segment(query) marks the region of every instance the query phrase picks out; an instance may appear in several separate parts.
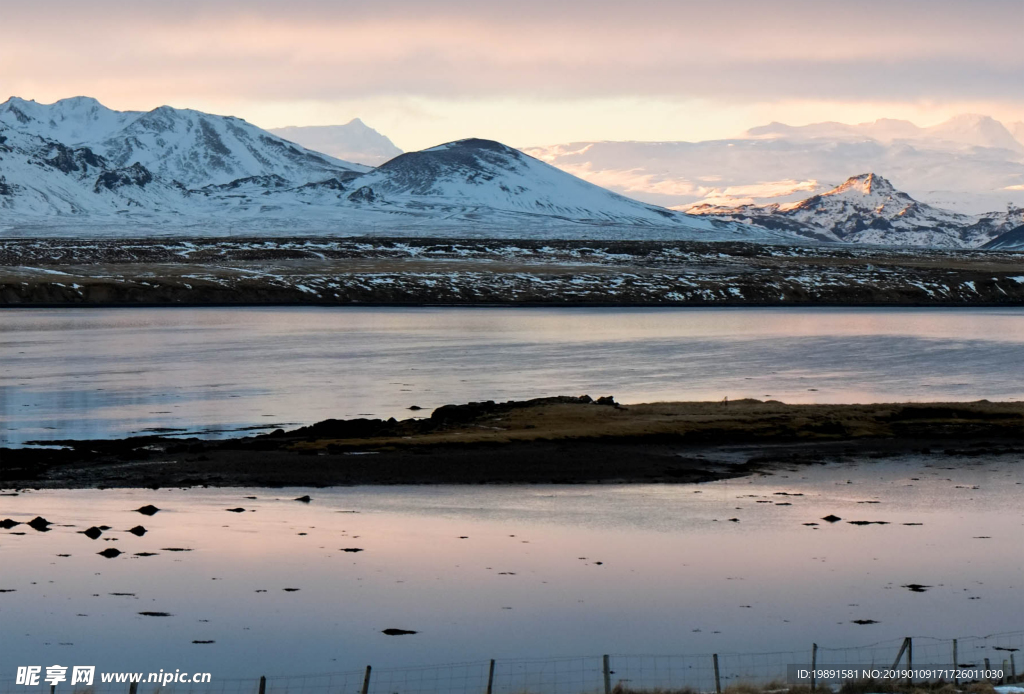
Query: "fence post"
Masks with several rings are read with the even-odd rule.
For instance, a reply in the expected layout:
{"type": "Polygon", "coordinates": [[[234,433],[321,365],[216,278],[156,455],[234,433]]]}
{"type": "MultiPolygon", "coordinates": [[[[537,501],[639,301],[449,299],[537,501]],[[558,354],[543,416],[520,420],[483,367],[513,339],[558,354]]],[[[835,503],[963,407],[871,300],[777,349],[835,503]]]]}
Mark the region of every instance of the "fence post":
{"type": "Polygon", "coordinates": [[[812,644],[811,675],[811,691],[816,691],[816,665],[818,645],[815,643],[812,644]]]}
{"type": "Polygon", "coordinates": [[[611,690],[610,669],[610,656],[606,654],[603,657],[603,672],[604,690],[605,694],[610,694],[611,690]]]}
{"type": "Polygon", "coordinates": [[[909,641],[909,637],[905,637],[891,669],[897,669],[902,658],[907,649],[909,641]]]}
{"type": "MultiPolygon", "coordinates": [[[[259,691],[258,689],[259,694],[266,694],[266,677],[261,675],[259,682],[259,691]]],[[[133,691],[132,694],[136,694],[133,691]]]]}
{"type": "Polygon", "coordinates": [[[912,641],[912,637],[907,637],[907,664],[908,670],[910,674],[908,678],[908,683],[913,684],[913,664],[912,641]]]}
{"type": "Polygon", "coordinates": [[[953,646],[953,658],[954,680],[954,685],[957,686],[959,685],[958,668],[958,640],[954,638],[952,642],[953,646]]]}
{"type": "Polygon", "coordinates": [[[129,686],[129,694],[137,694],[138,686],[139,682],[131,682],[129,686]]]}
{"type": "Polygon", "coordinates": [[[1001,684],[1007,684],[1009,681],[1009,662],[1004,658],[1002,665],[1002,673],[1001,684]]]}
{"type": "Polygon", "coordinates": [[[1011,674],[1012,682],[1016,683],[1017,679],[1017,675],[1016,673],[1014,653],[1012,651],[1010,654],[1010,658],[1011,674]]]}
{"type": "MultiPolygon", "coordinates": [[[[984,660],[985,666],[985,670],[987,671],[991,670],[990,660],[987,656],[984,660]]],[[[990,673],[986,671],[985,676],[986,674],[985,680],[990,682],[991,678],[989,677],[990,673]]]]}
{"type": "Polygon", "coordinates": [[[488,679],[487,681],[486,694],[492,694],[493,690],[493,684],[495,668],[495,660],[491,658],[489,665],[488,679]]]}
{"type": "Polygon", "coordinates": [[[372,669],[370,665],[367,665],[361,690],[361,694],[367,694],[368,692],[371,674],[372,669]]]}
{"type": "Polygon", "coordinates": [[[720,673],[719,667],[718,654],[713,654],[713,659],[714,671],[716,694],[721,694],[720,673]]]}

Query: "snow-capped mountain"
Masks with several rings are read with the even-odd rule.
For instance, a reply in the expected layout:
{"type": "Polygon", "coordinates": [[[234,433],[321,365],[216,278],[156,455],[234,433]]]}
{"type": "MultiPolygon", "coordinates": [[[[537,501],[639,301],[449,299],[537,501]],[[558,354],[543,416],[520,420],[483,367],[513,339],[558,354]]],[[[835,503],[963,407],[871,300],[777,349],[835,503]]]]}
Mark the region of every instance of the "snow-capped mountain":
{"type": "Polygon", "coordinates": [[[13,98],[0,105],[0,228],[17,233],[85,233],[90,229],[122,234],[121,228],[161,233],[282,233],[297,230],[342,233],[382,232],[457,235],[579,236],[589,234],[742,240],[795,239],[790,235],[727,222],[703,219],[631,200],[581,180],[495,141],[465,140],[397,157],[374,170],[311,151],[235,118],[165,107],[144,113],[111,111],[92,99],[78,98],[45,105],[13,98]]]}
{"type": "Polygon", "coordinates": [[[359,204],[420,210],[429,205],[450,214],[473,215],[482,210],[494,210],[522,215],[539,215],[597,223],[656,225],[686,222],[685,215],[623,197],[575,177],[501,143],[480,139],[466,139],[399,156],[352,182],[357,188],[348,199],[359,204]]]}
{"type": "Polygon", "coordinates": [[[584,142],[525,148],[526,152],[575,175],[625,195],[654,204],[680,209],[693,204],[741,205],[795,202],[811,194],[828,192],[855,171],[880,171],[920,202],[971,215],[1010,205],[1024,206],[1024,124],[1002,124],[986,116],[965,115],[925,129],[906,121],[885,119],[863,124],[821,123],[797,127],[776,123],[753,129],[737,138],[697,142],[584,142]]]}
{"type": "MultiPolygon", "coordinates": [[[[119,233],[279,234],[285,232],[370,233],[462,236],[640,238],[891,244],[907,246],[979,247],[1024,224],[1024,211],[1017,209],[977,216],[948,211],[918,201],[875,174],[854,177],[838,187],[796,202],[766,205],[698,205],[684,212],[630,199],[500,143],[482,139],[467,139],[397,156],[373,169],[315,152],[235,118],[164,106],[145,113],[112,111],[92,99],[80,97],[45,105],[13,98],[0,105],[0,228],[6,233],[46,234],[119,233]]],[[[908,130],[906,124],[888,123],[877,126],[891,132],[908,130]]],[[[943,132],[962,133],[961,125],[980,121],[956,121],[943,132]]],[[[779,140],[768,137],[747,142],[777,144],[779,140]]]]}
{"type": "Polygon", "coordinates": [[[244,177],[277,174],[297,182],[317,180],[345,171],[366,171],[367,167],[356,165],[305,149],[237,118],[163,106],[148,112],[119,112],[106,108],[93,98],[77,97],[45,105],[13,97],[0,105],[0,126],[73,148],[86,148],[105,159],[115,169],[138,163],[155,175],[190,187],[227,182],[244,177]]]}
{"type": "Polygon", "coordinates": [[[1024,209],[1018,208],[981,215],[966,215],[937,208],[917,201],[907,194],[897,190],[886,178],[870,173],[852,177],[836,188],[794,203],[761,205],[721,206],[707,204],[690,207],[688,213],[757,225],[770,229],[781,230],[824,241],[864,244],[964,248],[981,247],[1024,223],[1024,209]]]}
{"type": "Polygon", "coordinates": [[[268,129],[271,133],[315,151],[324,153],[343,160],[373,166],[379,165],[403,153],[390,139],[363,123],[358,117],[346,124],[327,126],[294,126],[268,129]]]}

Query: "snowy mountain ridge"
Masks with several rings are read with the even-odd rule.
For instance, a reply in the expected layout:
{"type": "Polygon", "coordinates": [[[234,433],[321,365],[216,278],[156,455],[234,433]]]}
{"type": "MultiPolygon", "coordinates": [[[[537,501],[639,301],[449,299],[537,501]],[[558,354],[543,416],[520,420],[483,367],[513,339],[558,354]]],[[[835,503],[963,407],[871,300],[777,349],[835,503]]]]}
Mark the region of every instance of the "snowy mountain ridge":
{"type": "Polygon", "coordinates": [[[966,215],[926,205],[897,189],[887,180],[873,172],[852,177],[832,190],[791,203],[761,205],[721,206],[708,204],[692,206],[687,210],[691,214],[751,224],[770,229],[787,231],[820,241],[863,244],[962,248],[972,248],[984,246],[1024,223],[1024,208],[1010,208],[1002,212],[979,215],[966,215]]]}
{"type": "Polygon", "coordinates": [[[343,234],[385,233],[454,236],[546,238],[660,238],[708,240],[856,243],[914,246],[981,247],[1024,224],[1021,208],[983,215],[966,215],[921,203],[875,174],[856,176],[837,187],[802,200],[766,205],[699,205],[682,212],[622,196],[497,141],[471,138],[399,155],[372,169],[301,147],[237,118],[163,106],[147,112],[117,112],[85,96],[44,104],[12,98],[0,105],[0,229],[6,234],[170,233],[210,235],[294,231],[343,234]]]}
{"type": "Polygon", "coordinates": [[[626,233],[683,238],[765,240],[794,237],[727,222],[703,219],[628,199],[572,176],[500,143],[478,139],[462,140],[419,152],[399,155],[376,169],[336,159],[304,148],[236,118],[165,106],[146,112],[115,112],[88,98],[80,97],[45,105],[13,98],[0,105],[0,228],[41,230],[48,235],[58,227],[74,230],[128,228],[164,231],[198,229],[203,233],[280,233],[282,229],[332,233],[403,232],[409,229],[421,234],[533,236],[626,233]]]}

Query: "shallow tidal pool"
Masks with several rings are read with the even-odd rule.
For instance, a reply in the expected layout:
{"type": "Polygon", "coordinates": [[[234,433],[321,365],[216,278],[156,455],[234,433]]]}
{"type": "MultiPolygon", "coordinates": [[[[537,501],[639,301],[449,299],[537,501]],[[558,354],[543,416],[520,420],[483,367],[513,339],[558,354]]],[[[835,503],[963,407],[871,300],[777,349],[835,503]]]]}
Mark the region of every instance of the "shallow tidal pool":
{"type": "Polygon", "coordinates": [[[1024,465],[1013,456],[975,458],[922,455],[893,460],[835,463],[701,485],[618,485],[25,491],[0,497],[0,517],[26,522],[39,515],[53,523],[45,533],[21,524],[0,532],[0,620],[5,632],[2,660],[7,664],[91,663],[105,670],[184,669],[213,672],[215,678],[310,673],[497,659],[604,654],[756,653],[856,646],[910,635],[949,638],[1017,630],[1024,624],[1024,465]],[[95,540],[81,533],[90,526],[111,526],[95,540]],[[133,511],[149,503],[161,509],[151,517],[133,511]],[[384,629],[402,629],[418,633],[388,637],[384,629]],[[122,552],[112,559],[99,554],[110,548],[122,552]],[[147,530],[141,537],[126,531],[140,525],[147,530]]]}

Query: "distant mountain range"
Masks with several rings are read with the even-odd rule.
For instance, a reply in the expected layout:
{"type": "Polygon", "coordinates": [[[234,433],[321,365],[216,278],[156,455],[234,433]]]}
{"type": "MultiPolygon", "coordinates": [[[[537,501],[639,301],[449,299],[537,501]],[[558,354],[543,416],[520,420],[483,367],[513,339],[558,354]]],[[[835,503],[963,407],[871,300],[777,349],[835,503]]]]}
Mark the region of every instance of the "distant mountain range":
{"type": "Polygon", "coordinates": [[[594,183],[650,203],[680,209],[695,204],[741,205],[794,202],[814,193],[825,193],[856,172],[879,171],[919,201],[970,215],[1003,209],[1009,204],[1024,206],[1024,121],[1005,125],[987,116],[965,115],[925,129],[906,121],[887,119],[856,125],[821,123],[798,127],[775,123],[752,129],[739,138],[698,142],[581,142],[523,149],[528,153],[594,183]]]}
{"type": "Polygon", "coordinates": [[[793,203],[761,205],[721,206],[707,204],[690,207],[689,212],[796,234],[820,241],[862,244],[959,248],[978,248],[991,243],[1003,248],[1016,246],[1008,240],[1024,233],[1024,208],[1010,208],[1002,212],[979,215],[966,215],[940,209],[917,201],[907,194],[898,190],[884,177],[871,173],[852,177],[834,189],[793,203]]]}
{"type": "Polygon", "coordinates": [[[272,128],[269,132],[313,150],[344,160],[372,166],[377,166],[403,153],[392,141],[357,118],[343,125],[272,128]]]}
{"type": "MultiPolygon", "coordinates": [[[[783,204],[713,204],[710,198],[677,211],[620,195],[501,143],[480,139],[460,140],[417,152],[398,153],[390,141],[357,120],[340,127],[284,129],[308,142],[319,141],[363,153],[375,151],[386,160],[375,168],[318,152],[236,118],[164,106],[148,112],[117,112],[86,96],[46,105],[13,97],[0,105],[0,233],[12,235],[153,234],[211,235],[315,233],[547,238],[650,238],[847,243],[974,248],[979,246],[1022,247],[1022,211],[1017,207],[977,216],[953,212],[918,201],[874,173],[856,177],[835,188],[783,204]]],[[[968,152],[1010,152],[1009,130],[984,120],[959,119],[936,129],[917,129],[903,122],[880,122],[863,127],[834,124],[796,128],[774,124],[750,134],[752,143],[837,141],[849,137],[859,147],[861,131],[905,142],[916,136],[986,144],[957,144],[968,152]]],[[[608,147],[661,147],[656,143],[602,143],[608,147]]],[[[584,156],[600,147],[587,145],[576,156],[584,156]]]]}
{"type": "Polygon", "coordinates": [[[498,142],[470,139],[397,156],[375,169],[309,150],[236,118],[162,107],[146,113],[112,111],[91,98],[79,97],[45,105],[12,97],[0,106],[0,229],[9,233],[263,233],[320,232],[343,233],[417,233],[451,235],[562,236],[635,234],[681,238],[765,240],[789,236],[742,225],[700,218],[629,199],[586,182],[498,142]]]}

